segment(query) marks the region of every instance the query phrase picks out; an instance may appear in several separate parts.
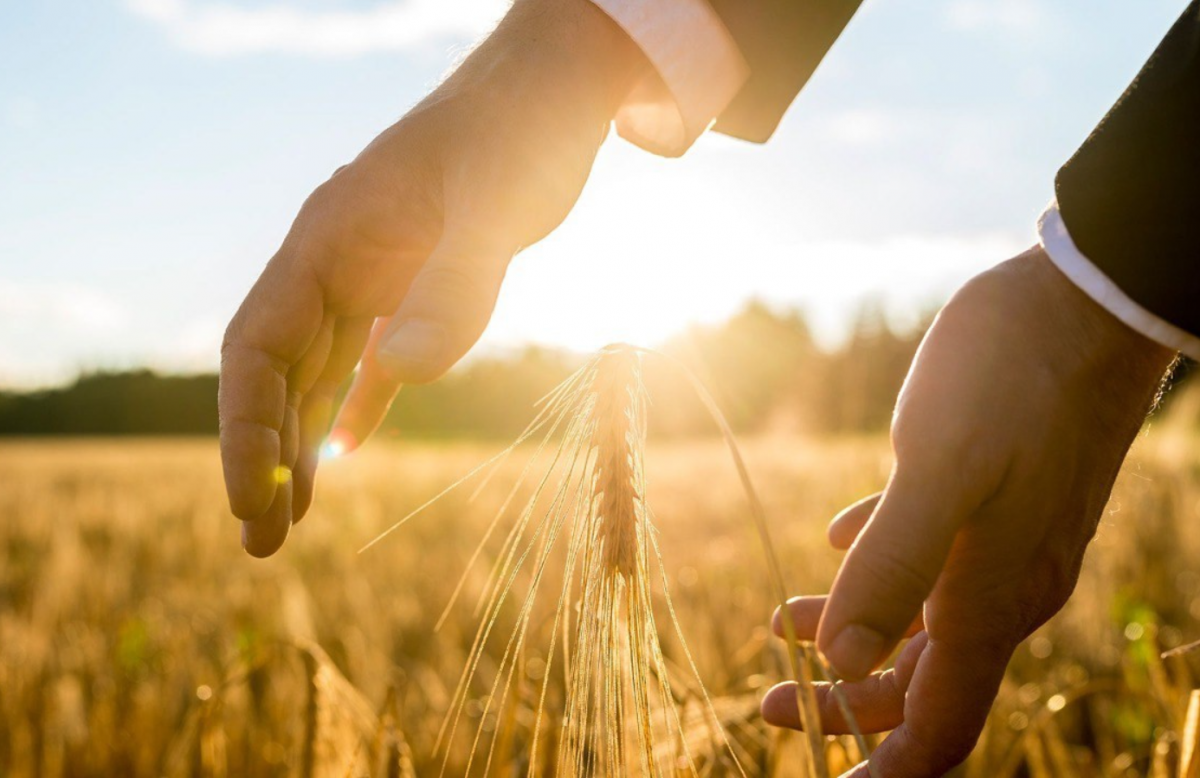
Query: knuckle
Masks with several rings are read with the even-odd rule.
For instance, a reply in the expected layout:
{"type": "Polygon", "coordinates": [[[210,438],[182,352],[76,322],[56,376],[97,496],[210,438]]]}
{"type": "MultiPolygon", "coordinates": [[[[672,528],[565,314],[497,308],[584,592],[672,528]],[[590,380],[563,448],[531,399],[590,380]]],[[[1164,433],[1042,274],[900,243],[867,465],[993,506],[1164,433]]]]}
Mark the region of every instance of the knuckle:
{"type": "Polygon", "coordinates": [[[305,402],[311,401],[320,402],[330,402],[336,399],[337,393],[341,387],[341,382],[322,374],[309,388],[305,396],[305,402]]]}
{"type": "Polygon", "coordinates": [[[1035,578],[1039,582],[1036,588],[1041,594],[1041,601],[1055,612],[1067,601],[1073,591],[1078,572],[1078,566],[1069,560],[1054,558],[1043,561],[1039,571],[1035,578]]]}
{"type": "Polygon", "coordinates": [[[495,278],[496,272],[473,254],[454,262],[445,262],[425,268],[421,273],[420,286],[425,303],[441,307],[440,313],[449,320],[450,325],[469,334],[478,334],[486,323],[500,287],[495,278]]]}
{"type": "Polygon", "coordinates": [[[459,298],[476,296],[481,291],[474,260],[464,258],[452,263],[440,263],[434,266],[427,266],[421,273],[421,282],[425,290],[435,296],[451,296],[459,298]]]}
{"type": "Polygon", "coordinates": [[[970,755],[975,745],[977,738],[977,732],[955,733],[950,735],[946,744],[940,751],[930,757],[935,769],[934,774],[941,774],[950,770],[964,762],[970,755]]]}
{"type": "MultiPolygon", "coordinates": [[[[889,600],[902,602],[906,604],[920,605],[932,589],[935,582],[931,575],[898,550],[889,546],[872,545],[859,548],[859,566],[866,575],[870,576],[882,591],[886,591],[889,600]]],[[[901,628],[908,626],[906,622],[901,628]]]]}
{"type": "Polygon", "coordinates": [[[1025,635],[1029,634],[1047,621],[1066,605],[1074,591],[1082,561],[1082,553],[1076,557],[1054,555],[1041,559],[1029,579],[1029,584],[1023,604],[1025,616],[1025,635]]]}
{"type": "Polygon", "coordinates": [[[879,682],[881,695],[892,704],[898,708],[903,709],[907,690],[902,684],[895,668],[892,668],[887,671],[881,677],[879,682]]]}
{"type": "Polygon", "coordinates": [[[893,443],[896,460],[896,476],[924,489],[935,483],[944,491],[944,499],[952,501],[968,500],[975,506],[996,492],[1003,481],[1009,459],[1006,447],[997,441],[993,431],[976,424],[967,425],[948,421],[937,430],[927,432],[923,438],[903,436],[893,443]]]}
{"type": "Polygon", "coordinates": [[[242,314],[240,310],[231,318],[223,333],[220,349],[220,354],[223,361],[235,349],[240,342],[241,338],[242,320],[242,314]]]}
{"type": "Polygon", "coordinates": [[[943,775],[966,760],[973,749],[978,735],[978,730],[971,728],[944,728],[935,735],[927,733],[919,733],[910,728],[903,729],[904,737],[902,742],[905,766],[904,774],[921,775],[943,775]]]}
{"type": "Polygon", "coordinates": [[[343,165],[327,180],[317,185],[304,201],[301,206],[299,213],[299,220],[316,218],[328,214],[330,210],[338,208],[345,198],[347,184],[350,177],[348,173],[348,165],[343,165]]]}
{"type": "Polygon", "coordinates": [[[423,385],[432,383],[440,379],[454,366],[455,362],[450,357],[441,360],[413,365],[406,368],[403,377],[405,384],[416,385],[423,385]]]}
{"type": "Polygon", "coordinates": [[[947,650],[961,657],[969,657],[988,667],[1005,667],[1019,643],[1025,636],[1021,621],[1002,609],[996,608],[989,619],[971,619],[969,629],[952,631],[940,637],[938,641],[947,650]]]}
{"type": "Polygon", "coordinates": [[[934,424],[913,421],[912,414],[898,414],[892,428],[892,444],[899,465],[909,470],[948,472],[959,472],[975,469],[988,449],[986,433],[977,426],[965,424],[958,418],[941,418],[934,424]]]}

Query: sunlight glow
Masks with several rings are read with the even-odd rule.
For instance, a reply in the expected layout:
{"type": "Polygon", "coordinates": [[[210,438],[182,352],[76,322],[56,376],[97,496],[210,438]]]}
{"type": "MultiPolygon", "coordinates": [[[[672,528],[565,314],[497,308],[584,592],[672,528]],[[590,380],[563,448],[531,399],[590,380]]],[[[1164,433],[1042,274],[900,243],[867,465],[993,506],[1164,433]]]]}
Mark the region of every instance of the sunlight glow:
{"type": "Polygon", "coordinates": [[[716,325],[755,298],[772,305],[800,307],[822,346],[834,346],[844,338],[857,308],[867,301],[878,303],[902,326],[910,326],[973,275],[1019,252],[1030,242],[1020,235],[986,234],[963,236],[909,235],[874,241],[787,241],[767,235],[745,243],[741,251],[700,246],[692,236],[677,236],[678,250],[605,251],[602,231],[595,231],[585,240],[571,240],[572,246],[539,246],[514,261],[484,343],[510,347],[530,342],[588,352],[615,341],[655,347],[695,325],[716,325]],[[597,245],[591,252],[581,248],[586,242],[597,245]]]}
{"type": "Polygon", "coordinates": [[[332,430],[320,450],[320,459],[325,460],[332,460],[343,456],[355,450],[359,444],[350,432],[341,428],[332,430]]]}

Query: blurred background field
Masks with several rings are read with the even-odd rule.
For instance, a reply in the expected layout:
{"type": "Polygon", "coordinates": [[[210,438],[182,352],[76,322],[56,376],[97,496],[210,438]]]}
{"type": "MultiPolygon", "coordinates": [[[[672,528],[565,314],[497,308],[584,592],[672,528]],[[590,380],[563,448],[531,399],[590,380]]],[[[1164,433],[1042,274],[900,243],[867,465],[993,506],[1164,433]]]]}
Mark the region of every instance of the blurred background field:
{"type": "MultiPolygon", "coordinates": [[[[188,775],[437,775],[442,761],[433,744],[475,632],[473,605],[486,579],[486,562],[469,569],[463,598],[436,635],[433,627],[481,534],[521,463],[520,452],[472,502],[468,489],[454,493],[363,555],[357,548],[500,448],[499,442],[383,442],[324,466],[317,503],[281,556],[265,561],[250,560],[237,547],[238,526],[224,503],[216,446],[211,439],[97,439],[11,440],[0,447],[0,773],[13,776],[188,775]]],[[[985,736],[964,776],[1177,776],[1186,708],[1200,665],[1190,655],[1161,661],[1158,652],[1200,638],[1200,526],[1200,439],[1193,427],[1200,394],[1184,390],[1136,444],[1086,564],[1078,591],[1066,610],[1019,650],[985,736]]],[[[719,441],[659,434],[647,454],[650,503],[656,514],[677,609],[706,685],[750,775],[803,776],[802,741],[763,726],[755,707],[763,690],[785,676],[780,650],[765,628],[773,606],[762,556],[735,473],[719,441]]],[[[832,579],[839,558],[823,542],[824,524],[842,505],[882,487],[891,461],[885,435],[756,433],[745,439],[745,454],[768,511],[790,586],[797,593],[821,592],[832,579]]],[[[497,739],[496,775],[525,774],[537,683],[545,669],[544,640],[532,639],[522,662],[523,679],[513,703],[479,721],[493,668],[482,665],[467,708],[470,725],[450,744],[447,774],[460,776],[476,724],[497,739]]],[[[710,776],[733,774],[697,715],[693,745],[710,776]]],[[[533,757],[546,762],[558,723],[549,717],[543,753],[533,757]]],[[[681,662],[678,646],[663,635],[669,663],[681,662]]],[[[695,690],[679,684],[685,709],[696,703],[695,690]]],[[[829,747],[835,768],[850,744],[829,747]]],[[[531,627],[545,632],[552,606],[531,627]]]]}

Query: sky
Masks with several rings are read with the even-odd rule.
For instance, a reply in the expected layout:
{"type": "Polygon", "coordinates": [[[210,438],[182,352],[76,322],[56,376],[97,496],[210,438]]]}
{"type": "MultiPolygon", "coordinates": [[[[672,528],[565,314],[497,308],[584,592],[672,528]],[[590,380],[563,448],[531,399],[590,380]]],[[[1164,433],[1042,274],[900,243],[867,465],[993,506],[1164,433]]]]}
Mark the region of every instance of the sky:
{"type": "MultiPolygon", "coordinates": [[[[657,159],[615,138],[604,147],[580,203],[558,232],[514,260],[491,327],[477,353],[533,342],[582,350],[617,341],[654,345],[692,323],[717,323],[752,298],[804,308],[824,343],[834,344],[863,300],[881,301],[901,323],[935,306],[967,278],[1034,243],[1034,221],[1053,193],[1053,175],[1117,98],[1185,5],[1184,0],[868,0],[766,146],[707,135],[681,160],[657,159]]],[[[224,325],[279,243],[306,194],[423,96],[507,8],[503,0],[10,0],[0,3],[0,386],[33,387],[64,381],[80,371],[148,366],[171,371],[214,370],[224,325]]]]}

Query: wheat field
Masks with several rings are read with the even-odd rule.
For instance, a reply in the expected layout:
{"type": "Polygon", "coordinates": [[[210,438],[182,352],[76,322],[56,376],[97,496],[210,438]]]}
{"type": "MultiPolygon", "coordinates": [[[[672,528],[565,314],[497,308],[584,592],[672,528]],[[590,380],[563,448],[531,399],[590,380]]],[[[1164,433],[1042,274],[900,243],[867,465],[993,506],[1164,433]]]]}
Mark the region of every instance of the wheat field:
{"type": "MultiPolygon", "coordinates": [[[[0,776],[357,776],[464,775],[476,734],[494,756],[473,765],[472,775],[554,775],[566,700],[560,660],[548,655],[556,598],[540,598],[527,617],[529,636],[514,659],[512,695],[490,701],[506,640],[519,621],[516,605],[498,610],[496,638],[481,649],[461,703],[463,727],[438,739],[473,647],[492,562],[501,552],[505,533],[485,531],[516,480],[528,445],[518,449],[480,489],[456,489],[362,554],[361,546],[502,448],[491,444],[376,443],[349,457],[323,464],[317,503],[278,558],[253,561],[238,548],[238,526],[225,505],[215,441],[201,440],[12,441],[0,445],[0,776]],[[461,577],[461,595],[446,611],[461,577]]],[[[1192,776],[1196,721],[1188,724],[1191,690],[1200,684],[1200,660],[1189,654],[1160,659],[1159,653],[1200,637],[1200,436],[1163,421],[1141,437],[1126,467],[1071,604],[1018,651],[984,737],[962,774],[969,776],[1192,776]]],[[[771,684],[788,677],[786,655],[767,629],[775,601],[746,498],[722,441],[651,441],[645,454],[646,500],[652,508],[675,612],[711,707],[692,674],[665,610],[660,586],[652,589],[666,677],[680,714],[671,745],[686,744],[700,775],[807,776],[804,736],[772,730],[757,717],[757,701],[771,684]]],[[[742,441],[743,452],[765,507],[788,587],[795,594],[824,591],[836,571],[839,556],[825,546],[824,525],[843,505],[883,486],[891,461],[885,438],[758,437],[742,441]]],[[[852,741],[828,740],[822,756],[834,776],[858,757],[852,741]]],[[[564,573],[552,559],[544,575],[558,581],[564,573]]],[[[671,774],[692,774],[681,762],[671,774]]]]}

